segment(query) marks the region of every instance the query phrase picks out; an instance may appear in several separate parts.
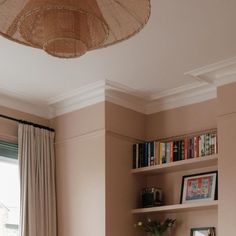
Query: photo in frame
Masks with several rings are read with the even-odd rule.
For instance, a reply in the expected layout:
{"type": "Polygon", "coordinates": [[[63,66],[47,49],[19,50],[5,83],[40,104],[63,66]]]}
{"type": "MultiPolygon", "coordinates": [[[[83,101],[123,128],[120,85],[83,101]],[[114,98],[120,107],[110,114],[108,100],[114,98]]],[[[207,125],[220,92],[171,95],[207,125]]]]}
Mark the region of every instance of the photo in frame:
{"type": "Polygon", "coordinates": [[[210,172],[191,175],[183,176],[182,183],[182,187],[180,203],[182,204],[187,203],[199,202],[206,201],[210,201],[217,200],[217,189],[218,173],[217,171],[214,171],[210,172]]]}
{"type": "Polygon", "coordinates": [[[213,227],[207,227],[203,228],[195,228],[191,229],[191,233],[190,236],[216,236],[215,228],[213,227]]]}

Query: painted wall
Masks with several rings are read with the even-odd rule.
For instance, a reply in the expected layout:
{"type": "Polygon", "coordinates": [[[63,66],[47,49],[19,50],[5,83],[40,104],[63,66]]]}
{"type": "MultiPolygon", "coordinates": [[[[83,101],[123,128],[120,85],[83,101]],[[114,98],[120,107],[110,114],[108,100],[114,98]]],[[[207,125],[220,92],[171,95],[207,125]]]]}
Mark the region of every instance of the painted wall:
{"type": "Polygon", "coordinates": [[[87,107],[77,111],[60,116],[51,121],[56,130],[56,162],[58,209],[58,226],[59,236],[76,236],[80,235],[93,236],[95,235],[100,236],[105,236],[105,103],[101,103],[87,107]]]}
{"type": "MultiPolygon", "coordinates": [[[[236,188],[234,182],[236,161],[234,148],[236,137],[236,107],[235,103],[236,83],[218,89],[218,99],[211,100],[201,103],[161,112],[147,116],[108,102],[98,104],[60,116],[50,121],[24,113],[12,110],[4,107],[0,107],[0,113],[46,125],[52,125],[56,130],[57,185],[59,232],[59,236],[75,236],[79,235],[94,236],[94,233],[98,236],[118,236],[122,235],[135,236],[139,235],[132,225],[137,219],[130,214],[130,210],[138,205],[139,192],[147,183],[152,184],[159,182],[168,192],[173,187],[173,199],[167,198],[167,201],[177,203],[179,198],[179,191],[180,179],[185,173],[173,173],[159,179],[155,177],[147,178],[138,178],[131,175],[130,170],[132,166],[132,144],[145,139],[156,139],[181,135],[218,127],[219,139],[219,150],[220,154],[219,167],[220,174],[219,179],[220,194],[219,199],[219,231],[218,235],[233,235],[236,230],[234,222],[236,215],[235,201],[236,195],[236,188]]],[[[191,213],[180,213],[169,216],[178,218],[177,230],[172,234],[176,236],[189,235],[189,228],[212,225],[217,227],[217,210],[208,210],[191,213]]],[[[17,123],[0,119],[0,138],[7,140],[17,140],[17,123]]]]}
{"type": "MultiPolygon", "coordinates": [[[[174,173],[165,175],[153,176],[147,178],[143,176],[139,177],[130,175],[130,170],[132,167],[132,144],[138,141],[146,139],[156,139],[181,135],[216,128],[217,124],[216,114],[217,114],[217,100],[211,100],[206,102],[201,103],[161,112],[147,116],[119,106],[107,102],[106,105],[106,196],[106,235],[111,236],[117,236],[124,235],[135,236],[139,233],[133,227],[133,223],[138,219],[130,214],[131,208],[136,208],[139,204],[139,195],[142,188],[148,185],[162,187],[166,194],[166,204],[179,204],[181,187],[182,176],[193,173],[197,173],[217,169],[217,167],[174,173]]],[[[215,210],[195,211],[194,214],[186,213],[168,215],[178,220],[176,230],[170,235],[177,236],[189,235],[191,227],[217,226],[217,221],[218,217],[216,208],[215,210]]],[[[156,216],[152,215],[152,217],[167,217],[167,215],[156,216]]]]}
{"type": "Polygon", "coordinates": [[[218,113],[219,114],[218,119],[219,146],[219,235],[235,235],[236,229],[235,219],[236,217],[236,203],[235,205],[236,193],[235,175],[236,171],[236,156],[235,152],[236,138],[236,102],[235,104],[236,96],[236,83],[235,83],[220,87],[218,90],[218,102],[219,106],[218,113]]]}
{"type": "MultiPolygon", "coordinates": [[[[49,120],[26,113],[11,109],[6,107],[0,106],[0,114],[1,114],[19,119],[25,120],[43,125],[48,126],[49,124],[49,120]]],[[[16,122],[0,118],[0,139],[3,140],[8,141],[17,142],[18,125],[16,122]]]]}
{"type": "Polygon", "coordinates": [[[142,114],[108,102],[106,102],[106,236],[119,236],[124,235],[135,236],[142,235],[133,227],[134,223],[137,219],[131,214],[131,209],[137,206],[140,186],[144,184],[145,179],[141,178],[136,178],[130,174],[132,166],[132,144],[144,139],[145,123],[146,116],[142,114]]]}
{"type": "Polygon", "coordinates": [[[146,138],[151,140],[182,135],[186,134],[195,133],[199,131],[215,128],[217,127],[217,111],[218,104],[216,99],[208,101],[191,105],[181,107],[149,115],[147,118],[146,133],[146,138]]]}
{"type": "MultiPolygon", "coordinates": [[[[166,138],[199,132],[205,130],[217,128],[217,100],[215,99],[204,102],[160,112],[155,114],[152,114],[147,117],[146,130],[146,139],[151,140],[166,138]]],[[[213,210],[198,211],[165,215],[161,217],[171,217],[177,219],[177,223],[175,228],[170,235],[173,236],[184,236],[190,235],[190,230],[191,228],[211,226],[217,227],[218,216],[217,209],[211,209],[213,210]]],[[[182,176],[197,173],[207,172],[208,171],[217,169],[217,166],[209,168],[204,168],[188,171],[177,172],[173,173],[153,176],[147,177],[147,186],[153,186],[160,187],[163,189],[165,196],[165,204],[178,204],[180,201],[181,188],[182,176]]],[[[158,218],[158,216],[153,216],[151,217],[158,218]]]]}

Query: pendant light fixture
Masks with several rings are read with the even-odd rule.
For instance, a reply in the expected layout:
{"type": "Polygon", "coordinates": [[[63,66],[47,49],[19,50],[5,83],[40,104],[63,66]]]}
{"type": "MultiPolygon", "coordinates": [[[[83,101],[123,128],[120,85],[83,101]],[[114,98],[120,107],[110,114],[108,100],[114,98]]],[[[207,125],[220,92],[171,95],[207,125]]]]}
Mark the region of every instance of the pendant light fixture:
{"type": "Polygon", "coordinates": [[[0,34],[9,39],[29,46],[45,50],[49,54],[56,57],[65,58],[74,58],[82,55],[91,50],[108,46],[114,44],[130,37],[141,30],[148,21],[150,14],[150,0],[0,0],[0,34]]]}

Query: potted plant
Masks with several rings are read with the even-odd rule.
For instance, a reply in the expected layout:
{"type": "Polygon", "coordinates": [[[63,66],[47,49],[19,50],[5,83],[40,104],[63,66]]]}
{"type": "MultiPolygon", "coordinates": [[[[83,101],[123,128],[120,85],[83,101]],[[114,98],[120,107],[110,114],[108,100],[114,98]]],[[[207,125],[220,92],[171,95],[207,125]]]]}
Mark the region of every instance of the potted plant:
{"type": "Polygon", "coordinates": [[[166,232],[168,228],[171,228],[174,224],[177,221],[174,219],[175,220],[167,218],[164,222],[162,222],[158,220],[152,220],[148,218],[148,219],[144,221],[140,221],[135,224],[135,227],[138,228],[143,231],[149,233],[153,236],[162,236],[164,232],[166,232]]]}

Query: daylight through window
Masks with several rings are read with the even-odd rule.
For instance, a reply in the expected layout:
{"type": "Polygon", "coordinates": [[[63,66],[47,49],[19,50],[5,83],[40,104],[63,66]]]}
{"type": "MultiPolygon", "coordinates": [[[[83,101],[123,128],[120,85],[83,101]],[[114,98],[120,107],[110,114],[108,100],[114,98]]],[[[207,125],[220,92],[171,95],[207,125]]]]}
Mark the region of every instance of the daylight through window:
{"type": "Polygon", "coordinates": [[[0,142],[0,236],[19,236],[19,220],[20,198],[19,174],[18,166],[17,153],[17,145],[9,143],[4,142],[0,142]]]}

